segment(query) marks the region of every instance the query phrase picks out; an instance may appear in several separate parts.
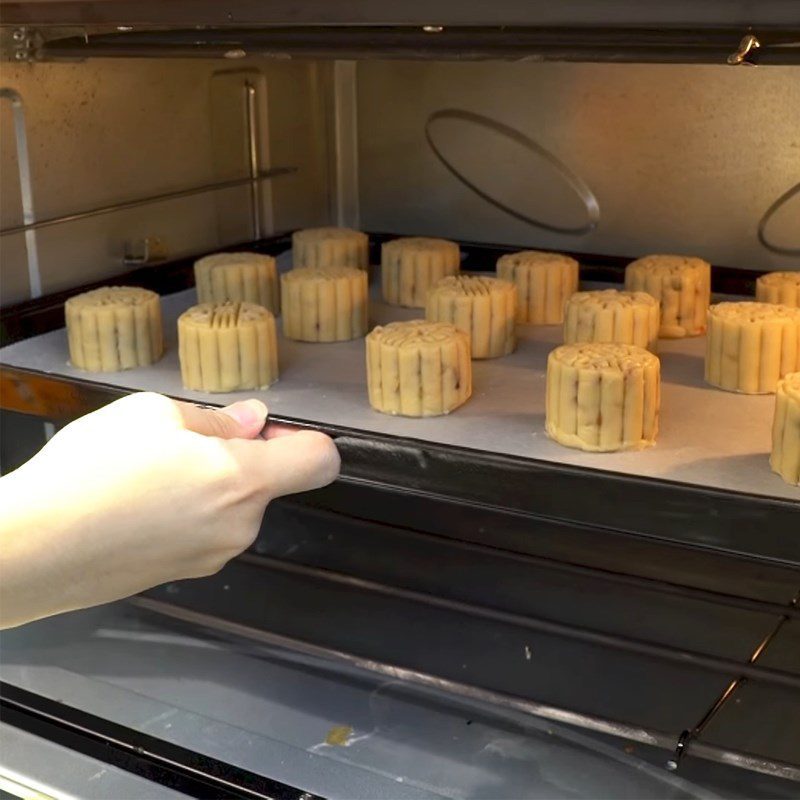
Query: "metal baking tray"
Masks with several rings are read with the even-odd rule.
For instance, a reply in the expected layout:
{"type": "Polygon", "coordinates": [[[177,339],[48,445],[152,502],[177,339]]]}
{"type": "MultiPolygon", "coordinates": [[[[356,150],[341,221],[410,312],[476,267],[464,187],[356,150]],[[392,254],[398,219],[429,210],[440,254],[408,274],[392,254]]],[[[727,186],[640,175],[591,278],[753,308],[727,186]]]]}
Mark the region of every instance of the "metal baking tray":
{"type": "MultiPolygon", "coordinates": [[[[466,405],[445,417],[418,419],[388,416],[371,410],[366,397],[364,340],[330,344],[309,344],[280,339],[281,379],[266,391],[246,393],[262,398],[276,415],[314,425],[326,425],[461,448],[775,498],[800,500],[800,492],[771,472],[768,461],[774,397],[733,394],[710,388],[703,380],[705,338],[661,340],[662,380],[661,428],[656,447],[636,452],[593,454],[565,448],[548,439],[544,432],[545,369],[547,353],[561,342],[561,326],[520,326],[517,351],[506,358],[473,362],[474,395],[466,405]]],[[[185,390],[180,383],[175,322],[180,313],[196,302],[194,288],[162,297],[167,351],[162,360],[150,367],[115,373],[85,373],[69,365],[66,334],[63,328],[0,348],[0,362],[9,366],[131,390],[155,391],[191,401],[223,405],[241,398],[244,394],[207,394],[185,390]]],[[[377,281],[372,281],[371,324],[420,317],[423,311],[389,306],[380,301],[377,281]]],[[[282,269],[288,268],[288,252],[278,259],[282,269]]]]}

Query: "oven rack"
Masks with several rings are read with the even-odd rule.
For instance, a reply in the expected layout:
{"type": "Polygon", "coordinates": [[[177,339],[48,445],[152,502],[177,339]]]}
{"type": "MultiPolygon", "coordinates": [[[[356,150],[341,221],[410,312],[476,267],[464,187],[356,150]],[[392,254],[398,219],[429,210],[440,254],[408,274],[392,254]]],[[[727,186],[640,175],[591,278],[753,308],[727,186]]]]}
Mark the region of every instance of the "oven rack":
{"type": "MultiPolygon", "coordinates": [[[[545,354],[559,341],[557,330],[536,328],[523,334],[526,351],[502,360],[500,364],[479,363],[474,369],[488,387],[482,397],[479,391],[465,408],[448,417],[426,422],[371,413],[363,396],[363,344],[358,341],[328,346],[281,342],[281,353],[288,352],[292,369],[264,395],[275,420],[322,429],[334,436],[344,457],[343,481],[393,489],[401,486],[422,507],[428,498],[444,498],[479,515],[482,509],[499,510],[522,519],[543,520],[627,536],[646,536],[796,566],[800,564],[798,492],[770,472],[759,450],[767,451],[771,398],[735,396],[703,387],[701,376],[688,376],[683,365],[702,365],[702,339],[687,345],[698,352],[666,353],[664,371],[673,358],[681,367],[676,379],[691,385],[671,387],[687,412],[710,403],[725,403],[736,415],[731,431],[757,455],[730,459],[734,467],[717,475],[713,466],[683,480],[680,466],[685,444],[674,432],[666,444],[646,452],[595,457],[558,447],[537,434],[535,406],[521,420],[517,401],[504,407],[501,397],[515,391],[530,406],[543,391],[545,354]],[[308,386],[325,386],[331,380],[333,391],[308,393],[308,386]]],[[[89,376],[66,366],[62,302],[83,287],[7,308],[2,315],[4,340],[15,344],[0,350],[2,407],[58,421],[78,416],[130,391],[148,389],[195,401],[223,405],[236,397],[185,392],[180,385],[174,346],[158,366],[107,376],[89,376]]],[[[170,332],[174,316],[193,302],[193,293],[178,291],[192,284],[192,258],[167,265],[136,270],[112,281],[150,287],[164,293],[165,327],[170,332]]],[[[621,280],[625,259],[580,255],[583,280],[621,280]]],[[[465,244],[465,268],[491,268],[498,254],[514,248],[465,244]]],[[[747,290],[755,274],[715,268],[715,288],[747,290]]],[[[276,254],[287,252],[287,235],[242,246],[276,254]]],[[[416,316],[420,312],[388,308],[372,304],[386,319],[416,316]]],[[[722,471],[728,453],[713,454],[722,471]]],[[[374,254],[385,235],[372,235],[374,254]]]]}
{"type": "MultiPolygon", "coordinates": [[[[800,725],[799,619],[800,565],[800,506],[797,501],[489,452],[278,414],[276,420],[320,428],[333,435],[343,456],[343,476],[334,486],[271,505],[253,549],[211,578],[156,589],[130,602],[162,618],[187,621],[215,635],[283,645],[453,693],[465,699],[556,720],[614,739],[619,747],[641,742],[684,771],[707,759],[795,781],[800,779],[800,752],[771,732],[800,725]],[[588,664],[595,678],[566,687],[557,681],[588,664]],[[543,672],[527,674],[541,659],[543,672]]],[[[81,415],[132,391],[122,385],[7,363],[0,365],[1,407],[61,422],[81,415]]],[[[4,310],[4,344],[57,333],[63,324],[63,301],[83,287],[4,310]]],[[[174,295],[192,285],[192,258],[153,268],[142,268],[114,280],[174,295]]],[[[578,255],[584,280],[620,281],[627,259],[578,255]]],[[[465,268],[487,268],[510,247],[465,244],[465,268]]],[[[714,289],[749,291],[756,273],[714,268],[714,289]]],[[[278,255],[288,249],[288,236],[240,245],[278,255]]],[[[375,249],[387,235],[370,235],[375,249]]]]}
{"type": "Polygon", "coordinates": [[[661,767],[683,771],[685,761],[708,760],[800,782],[800,748],[778,734],[800,721],[800,667],[791,655],[796,652],[800,587],[783,603],[752,601],[743,609],[740,598],[625,574],[626,563],[616,572],[502,550],[496,543],[477,546],[404,528],[405,520],[377,523],[291,499],[273,504],[254,547],[210,579],[161,586],[129,602],[163,619],[200,626],[207,635],[260,646],[282,646],[303,657],[320,657],[419,687],[449,693],[468,703],[487,704],[611,737],[615,747],[628,748],[633,743],[655,748],[661,767]],[[711,625],[724,633],[704,638],[704,629],[711,625]],[[623,620],[618,614],[626,607],[639,610],[623,620]],[[586,605],[595,599],[594,613],[586,605]]]}

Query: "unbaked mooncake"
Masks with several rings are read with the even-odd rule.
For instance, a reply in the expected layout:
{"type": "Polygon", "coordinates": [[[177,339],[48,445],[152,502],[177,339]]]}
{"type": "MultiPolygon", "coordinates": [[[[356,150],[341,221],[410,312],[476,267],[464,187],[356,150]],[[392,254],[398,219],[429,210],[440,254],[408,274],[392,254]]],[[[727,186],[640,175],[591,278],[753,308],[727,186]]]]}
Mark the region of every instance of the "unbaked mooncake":
{"type": "Polygon", "coordinates": [[[178,318],[179,357],[183,384],[187,389],[205,392],[226,392],[266,388],[278,378],[278,352],[275,319],[271,312],[261,305],[229,302],[220,304],[200,304],[189,309],[178,318]]]}
{"type": "Polygon", "coordinates": [[[325,267],[319,268],[297,268],[283,274],[281,280],[282,287],[283,333],[287,338],[309,342],[330,342],[350,340],[366,335],[368,320],[368,277],[366,271],[355,267],[325,267]]]}
{"type": "Polygon", "coordinates": [[[770,463],[772,470],[778,474],[789,484],[800,485],[800,371],[788,375],[778,382],[776,394],[776,403],[773,422],[770,463]]]}
{"type": "Polygon", "coordinates": [[[773,304],[744,301],[740,302],[723,302],[711,306],[708,315],[708,330],[705,365],[705,378],[708,383],[726,390],[751,394],[775,392],[779,379],[789,373],[800,370],[800,309],[773,304]]]}
{"type": "Polygon", "coordinates": [[[324,227],[296,231],[292,237],[292,257],[293,267],[315,267],[319,268],[338,267],[352,267],[367,270],[369,262],[369,242],[366,234],[352,229],[339,227],[324,227]]]}
{"type": "Polygon", "coordinates": [[[632,345],[613,343],[586,343],[560,346],[549,353],[546,380],[546,434],[562,445],[588,451],[602,452],[638,449],[654,444],[657,435],[660,404],[660,363],[658,357],[646,349],[632,345]]]}
{"type": "Polygon", "coordinates": [[[369,404],[376,410],[387,414],[417,417],[427,417],[447,414],[468,400],[472,391],[472,380],[469,335],[450,324],[416,320],[405,322],[396,322],[374,328],[366,337],[366,355],[369,404]]]}
{"type": "Polygon", "coordinates": [[[786,305],[792,307],[800,307],[800,270],[796,271],[773,272],[762,275],[756,280],[756,300],[762,302],[786,305]]]}
{"type": "Polygon", "coordinates": [[[699,258],[674,255],[649,255],[627,264],[625,275],[625,289],[629,291],[641,291],[649,293],[660,302],[661,320],[659,336],[663,338],[681,338],[701,335],[705,332],[707,312],[711,295],[710,285],[711,279],[710,264],[699,258]]]}
{"type": "Polygon", "coordinates": [[[96,372],[115,371],[150,365],[163,355],[163,341],[161,307],[159,295],[150,290],[134,287],[103,287],[71,297],[65,304],[65,315],[71,365],[80,369],[96,372]]]}
{"type": "Polygon", "coordinates": [[[485,276],[458,275],[444,278],[427,291],[426,320],[434,322],[443,322],[452,324],[470,335],[472,358],[479,359],[500,357],[513,352],[515,345],[515,324],[516,286],[511,282],[485,276]]]}
{"type": "Polygon", "coordinates": [[[615,342],[640,346],[655,352],[657,345],[659,326],[659,303],[652,295],[642,292],[630,292],[609,289],[605,290],[577,292],[567,300],[564,327],[564,342],[568,344],[580,342],[615,342]]]}
{"type": "Polygon", "coordinates": [[[231,253],[217,253],[199,259],[194,265],[195,279],[199,303],[247,302],[262,305],[275,314],[280,312],[280,293],[275,259],[268,255],[246,252],[235,252],[231,253]]]}
{"type": "Polygon", "coordinates": [[[564,309],[566,301],[579,287],[579,265],[576,260],[568,256],[555,253],[535,251],[522,251],[501,256],[497,263],[497,272],[499,277],[515,283],[518,291],[517,314],[517,322],[538,325],[562,324],[564,317],[564,309]]]}
{"type": "Polygon", "coordinates": [[[456,243],[441,239],[418,237],[406,237],[383,243],[381,263],[382,292],[384,301],[390,304],[408,307],[425,307],[427,290],[444,277],[458,273],[460,269],[460,250],[456,243]]]}

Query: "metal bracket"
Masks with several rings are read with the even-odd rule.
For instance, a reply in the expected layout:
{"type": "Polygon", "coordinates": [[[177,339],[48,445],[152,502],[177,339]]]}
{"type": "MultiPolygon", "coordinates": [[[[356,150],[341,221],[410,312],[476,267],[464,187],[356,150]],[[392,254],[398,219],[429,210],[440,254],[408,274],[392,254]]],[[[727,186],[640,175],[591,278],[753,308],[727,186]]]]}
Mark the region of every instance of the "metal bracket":
{"type": "Polygon", "coordinates": [[[149,237],[149,236],[137,242],[125,241],[124,248],[124,253],[122,261],[126,267],[136,267],[152,265],[165,261],[168,257],[168,250],[163,240],[157,237],[149,237]]]}
{"type": "MultiPolygon", "coordinates": [[[[88,33],[86,28],[77,26],[49,26],[43,29],[22,25],[16,26],[0,26],[0,60],[27,63],[54,60],[52,56],[47,55],[45,46],[48,41],[57,41],[64,38],[71,38],[88,43],[88,33]]],[[[77,53],[59,60],[83,60],[82,56],[77,53]]]]}
{"type": "Polygon", "coordinates": [[[21,26],[13,29],[11,33],[11,43],[10,47],[11,57],[14,61],[31,62],[35,60],[35,54],[37,47],[37,42],[40,38],[34,30],[25,26],[21,26]]]}
{"type": "Polygon", "coordinates": [[[755,66],[754,62],[748,60],[748,56],[755,50],[761,47],[761,43],[757,37],[753,34],[747,34],[742,38],[736,51],[727,57],[727,63],[731,65],[740,65],[755,66]]]}

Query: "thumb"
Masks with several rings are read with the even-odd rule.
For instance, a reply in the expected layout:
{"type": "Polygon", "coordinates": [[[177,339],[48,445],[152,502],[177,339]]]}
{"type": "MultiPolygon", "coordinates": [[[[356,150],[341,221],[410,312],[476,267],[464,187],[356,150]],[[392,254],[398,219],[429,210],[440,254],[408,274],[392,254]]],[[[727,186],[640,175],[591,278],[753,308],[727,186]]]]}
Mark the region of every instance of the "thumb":
{"type": "Polygon", "coordinates": [[[185,428],[199,434],[226,439],[251,439],[257,437],[264,427],[268,414],[267,405],[256,399],[243,400],[221,409],[205,408],[190,403],[176,402],[185,428]]]}
{"type": "Polygon", "coordinates": [[[244,473],[250,476],[269,497],[273,498],[323,487],[336,479],[339,474],[341,462],[339,453],[332,439],[320,432],[305,430],[267,440],[230,442],[226,447],[236,455],[243,467],[244,473]]]}

